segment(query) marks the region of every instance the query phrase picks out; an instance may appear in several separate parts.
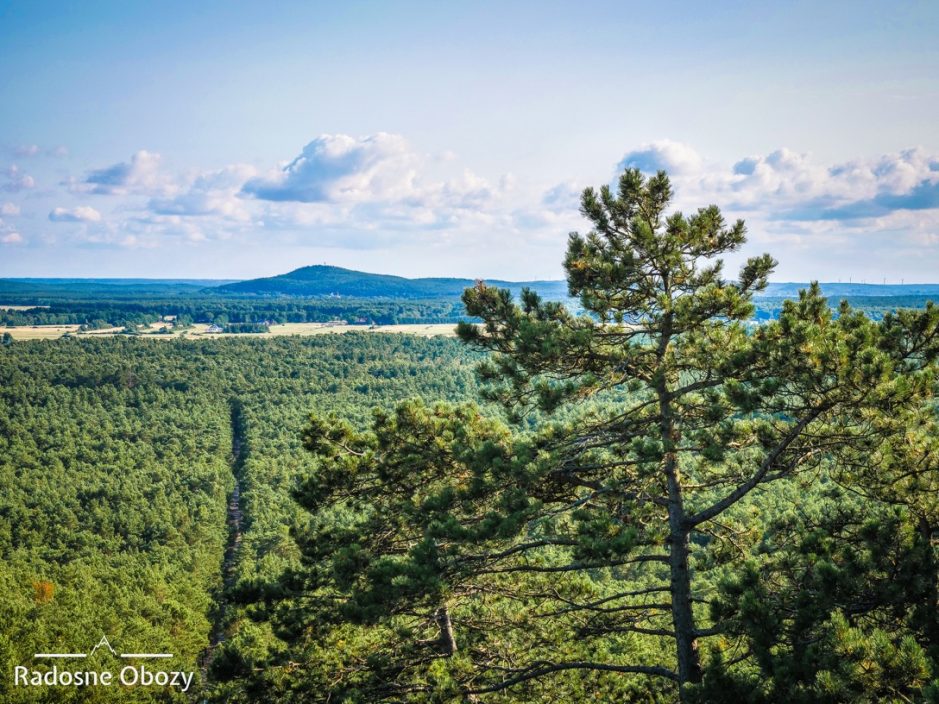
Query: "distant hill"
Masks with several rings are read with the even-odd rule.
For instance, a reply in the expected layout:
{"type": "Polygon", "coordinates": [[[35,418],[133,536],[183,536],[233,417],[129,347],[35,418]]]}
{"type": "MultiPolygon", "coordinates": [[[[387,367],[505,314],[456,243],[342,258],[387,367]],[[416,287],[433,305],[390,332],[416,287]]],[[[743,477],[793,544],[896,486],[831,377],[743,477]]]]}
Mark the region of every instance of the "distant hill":
{"type": "MultiPolygon", "coordinates": [[[[883,297],[924,296],[939,299],[939,284],[874,284],[824,282],[820,284],[823,294],[829,297],[837,297],[850,298],[861,296],[866,297],[883,297]]],[[[808,283],[790,282],[774,282],[769,284],[766,290],[759,295],[767,297],[792,298],[798,296],[799,290],[807,287],[808,283]]]]}
{"type": "MultiPolygon", "coordinates": [[[[228,284],[212,289],[212,293],[239,295],[278,296],[326,296],[333,295],[362,298],[404,298],[411,299],[458,298],[463,290],[474,285],[474,280],[459,278],[418,278],[412,279],[396,276],[361,272],[333,266],[315,265],[300,268],[279,276],[255,279],[228,284]]],[[[497,280],[485,280],[488,285],[511,289],[515,294],[525,287],[532,288],[545,298],[553,300],[567,299],[567,287],[564,281],[546,281],[512,282],[497,280]]]]}
{"type": "Polygon", "coordinates": [[[12,277],[0,279],[0,285],[10,283],[57,286],[62,285],[91,285],[137,287],[163,287],[172,285],[196,287],[201,288],[218,286],[239,281],[238,279],[185,279],[163,278],[66,278],[12,277]]]}
{"type": "MultiPolygon", "coordinates": [[[[464,290],[474,284],[474,280],[466,278],[411,278],[362,272],[334,266],[316,265],[303,267],[279,276],[246,280],[107,278],[94,279],[68,278],[0,278],[0,303],[44,303],[73,300],[92,301],[224,297],[228,298],[285,297],[318,298],[332,296],[347,298],[457,301],[464,290]]],[[[821,284],[823,292],[834,303],[843,298],[859,302],[863,299],[893,299],[896,306],[921,306],[926,299],[939,300],[939,284],[875,284],[830,282],[821,284]]],[[[525,287],[531,288],[547,300],[568,301],[566,281],[542,280],[515,282],[486,278],[487,285],[509,289],[515,296],[525,287]]],[[[793,298],[809,284],[798,282],[772,282],[758,297],[763,305],[770,305],[773,299],[793,298]]],[[[888,303],[870,300],[866,305],[882,307],[888,303]]]]}
{"type": "MultiPolygon", "coordinates": [[[[464,289],[474,284],[474,280],[462,278],[406,278],[397,276],[362,272],[334,266],[316,265],[303,267],[282,275],[241,281],[214,287],[212,293],[246,296],[289,296],[312,297],[335,295],[346,297],[427,299],[459,297],[464,289]]],[[[823,293],[830,297],[883,297],[924,296],[939,299],[939,284],[917,284],[891,285],[848,283],[821,283],[823,293]]],[[[546,280],[521,282],[486,279],[488,285],[510,289],[515,295],[524,287],[531,288],[548,300],[567,300],[567,282],[546,280]]],[[[808,283],[790,282],[771,283],[760,296],[772,298],[792,298],[797,296],[799,290],[807,287],[808,283]]]]}
{"type": "Polygon", "coordinates": [[[126,279],[104,278],[100,279],[62,278],[0,278],[0,303],[12,303],[21,299],[28,299],[32,302],[43,302],[69,300],[132,300],[157,297],[166,298],[185,296],[204,296],[206,291],[234,281],[232,280],[191,279],[126,279]]]}

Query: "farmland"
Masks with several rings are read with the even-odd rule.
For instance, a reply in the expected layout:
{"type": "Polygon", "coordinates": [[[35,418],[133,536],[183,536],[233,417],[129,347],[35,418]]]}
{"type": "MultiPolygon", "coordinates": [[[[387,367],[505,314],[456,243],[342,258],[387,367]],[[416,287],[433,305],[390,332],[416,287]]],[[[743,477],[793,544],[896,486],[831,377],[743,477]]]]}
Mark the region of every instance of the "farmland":
{"type": "MultiPolygon", "coordinates": [[[[287,323],[270,325],[267,332],[241,333],[209,332],[210,324],[196,323],[185,328],[167,327],[167,332],[160,332],[161,324],[155,323],[148,327],[144,326],[137,328],[138,336],[143,339],[161,340],[252,336],[264,338],[295,335],[302,336],[367,332],[372,333],[390,333],[414,335],[419,337],[454,336],[455,325],[451,324],[408,324],[367,326],[363,325],[315,323],[287,323]]],[[[102,337],[124,335],[124,327],[113,327],[91,330],[80,330],[80,325],[38,325],[34,326],[9,326],[3,329],[16,340],[42,340],[57,339],[66,335],[81,337],[102,337]]]]}

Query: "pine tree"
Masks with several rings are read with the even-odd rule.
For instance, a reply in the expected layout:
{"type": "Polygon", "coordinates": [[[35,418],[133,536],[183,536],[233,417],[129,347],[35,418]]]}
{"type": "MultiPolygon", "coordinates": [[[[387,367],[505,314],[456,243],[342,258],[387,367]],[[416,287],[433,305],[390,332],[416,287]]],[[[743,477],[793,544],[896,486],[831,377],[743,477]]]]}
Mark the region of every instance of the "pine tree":
{"type": "Polygon", "coordinates": [[[779,320],[754,326],[752,296],[764,289],[775,262],[767,254],[747,260],[735,281],[724,280],[721,256],[739,250],[746,240],[744,223],[727,224],[716,206],[666,215],[673,191],[664,172],[647,180],[636,170],[625,171],[615,193],[608,187],[583,192],[582,211],[593,227],[587,235],[570,234],[565,265],[570,294],[580,300],[582,315],[525,290],[518,305],[508,292],[478,284],[464,293],[465,310],[483,323],[459,325],[461,339],[493,353],[480,369],[488,400],[501,402],[518,426],[512,430],[474,410],[404,404],[395,414],[379,414],[367,433],[333,420],[314,419],[305,440],[319,463],[299,495],[313,515],[301,542],[308,566],[290,585],[304,604],[285,620],[297,638],[329,623],[316,648],[342,641],[349,657],[324,679],[384,699],[432,691],[438,696],[473,697],[525,687],[551,676],[554,697],[597,696],[618,696],[639,677],[652,679],[651,692],[677,686],[680,698],[688,701],[702,679],[701,641],[712,640],[716,659],[736,635],[706,607],[722,574],[756,544],[761,502],[770,486],[797,478],[809,485],[839,458],[871,462],[895,429],[881,419],[919,413],[932,399],[939,317],[935,309],[875,323],[844,305],[834,316],[816,284],[783,306],[779,320]],[[574,673],[619,677],[626,684],[587,684],[574,673]]]}

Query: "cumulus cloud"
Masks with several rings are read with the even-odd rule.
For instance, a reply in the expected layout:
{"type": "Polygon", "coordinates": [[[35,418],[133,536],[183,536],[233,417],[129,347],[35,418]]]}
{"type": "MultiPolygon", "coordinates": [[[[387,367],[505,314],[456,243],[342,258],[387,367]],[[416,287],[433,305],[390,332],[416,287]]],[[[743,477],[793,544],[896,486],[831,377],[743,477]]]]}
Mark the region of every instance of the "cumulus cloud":
{"type": "Polygon", "coordinates": [[[140,150],[134,154],[128,162],[120,162],[104,168],[90,171],[75,190],[105,195],[150,194],[160,191],[165,191],[170,185],[168,181],[160,172],[161,156],[156,153],[140,150]]]}
{"type": "MultiPolygon", "coordinates": [[[[70,228],[57,238],[58,242],[66,241],[85,247],[101,247],[131,249],[150,249],[167,246],[174,247],[187,244],[196,243],[209,239],[201,224],[188,218],[177,216],[161,216],[144,214],[131,214],[120,217],[103,218],[99,221],[83,221],[79,227],[70,228]]],[[[226,239],[224,235],[216,236],[213,226],[213,239],[226,239]]]]}
{"type": "Polygon", "coordinates": [[[101,213],[92,207],[86,206],[79,206],[71,209],[59,207],[54,208],[48,215],[49,220],[55,222],[100,222],[102,218],[101,213]]]}
{"type": "Polygon", "coordinates": [[[14,193],[34,188],[36,184],[34,179],[29,175],[23,173],[19,167],[14,164],[9,167],[6,172],[7,181],[0,186],[3,191],[14,193]]]}
{"type": "Polygon", "coordinates": [[[305,146],[300,154],[277,172],[249,179],[240,191],[243,197],[267,204],[262,217],[265,227],[318,227],[321,235],[330,230],[339,241],[342,232],[413,231],[456,231],[473,226],[492,225],[503,215],[499,209],[503,195],[513,188],[513,179],[506,175],[495,184],[465,168],[445,177],[436,172],[453,170],[453,154],[446,159],[424,156],[414,151],[402,136],[384,133],[357,138],[346,135],[321,135],[305,146]]]}
{"type": "MultiPolygon", "coordinates": [[[[129,196],[105,217],[92,207],[54,208],[47,217],[54,222],[82,223],[80,228],[61,228],[61,236],[100,246],[149,247],[168,242],[186,243],[259,235],[298,243],[359,248],[471,242],[482,243],[508,238],[530,243],[556,243],[565,233],[585,226],[578,207],[584,183],[564,182],[548,187],[526,179],[518,186],[512,176],[489,180],[463,167],[455,154],[420,154],[400,135],[380,133],[368,136],[320,135],[308,143],[293,160],[267,172],[241,163],[210,171],[171,174],[162,169],[160,155],[142,150],[124,162],[87,172],[81,182],[69,184],[73,192],[129,196]]],[[[710,160],[682,142],[664,140],[641,145],[623,155],[616,168],[635,167],[647,173],[667,169],[676,188],[676,206],[686,210],[717,202],[730,217],[745,216],[755,236],[790,244],[814,235],[830,243],[865,229],[924,242],[939,239],[939,157],[919,149],[833,164],[785,147],[724,162],[710,160]]],[[[6,173],[10,183],[28,178],[15,167],[6,173]]],[[[0,215],[14,215],[15,205],[0,205],[0,215]]]]}
{"type": "Polygon", "coordinates": [[[62,182],[72,194],[125,196],[106,218],[91,206],[57,207],[47,212],[49,221],[82,224],[57,236],[85,244],[100,246],[157,246],[162,242],[216,240],[262,233],[327,246],[390,246],[418,241],[441,243],[450,237],[473,236],[483,232],[517,232],[507,205],[506,193],[514,192],[514,178],[507,175],[492,181],[460,166],[457,157],[417,153],[401,135],[378,133],[370,136],[320,135],[308,143],[293,160],[265,173],[250,165],[236,164],[210,171],[173,174],[164,169],[159,154],[141,150],[126,161],[86,172],[82,178],[62,182]]]}
{"type": "Polygon", "coordinates": [[[416,160],[402,136],[385,133],[360,138],[354,138],[347,135],[321,135],[306,145],[298,156],[279,171],[266,177],[251,179],[244,185],[243,192],[260,199],[272,201],[321,202],[349,202],[380,199],[385,200],[403,197],[411,191],[416,177],[416,160]]]}
{"type": "Polygon", "coordinates": [[[152,213],[159,215],[190,216],[217,216],[242,221],[250,219],[251,215],[244,199],[240,197],[240,192],[245,183],[257,173],[254,167],[247,165],[232,165],[222,169],[201,174],[195,178],[189,186],[173,198],[155,198],[150,200],[148,208],[152,213]]]}
{"type": "Polygon", "coordinates": [[[870,159],[831,164],[820,163],[810,155],[783,148],[761,155],[745,157],[730,166],[707,162],[689,147],[671,142],[656,142],[624,155],[619,166],[634,166],[648,173],[663,168],[669,171],[681,201],[715,202],[730,210],[752,213],[775,221],[842,221],[861,220],[867,222],[903,210],[939,210],[939,156],[930,154],[921,149],[911,149],[870,159]]]}
{"type": "Polygon", "coordinates": [[[690,146],[680,142],[669,140],[660,140],[642,146],[638,149],[627,153],[617,166],[618,173],[627,168],[636,168],[647,173],[654,173],[660,170],[665,170],[671,175],[694,174],[700,172],[704,164],[702,157],[690,146]]]}
{"type": "Polygon", "coordinates": [[[9,216],[15,216],[20,214],[20,208],[15,204],[11,202],[4,202],[0,207],[0,215],[9,216]]]}
{"type": "Polygon", "coordinates": [[[7,245],[14,244],[20,244],[24,242],[24,240],[20,233],[16,232],[10,232],[0,235],[0,243],[7,245]]]}
{"type": "Polygon", "coordinates": [[[275,202],[320,203],[345,205],[366,204],[395,204],[406,207],[438,207],[450,209],[466,209],[479,208],[496,197],[500,191],[510,187],[508,178],[496,186],[467,169],[448,179],[431,178],[427,162],[440,159],[429,160],[414,151],[402,136],[388,133],[378,134],[357,138],[346,135],[321,135],[306,145],[298,156],[275,173],[250,179],[243,185],[242,194],[260,200],[275,202]]]}
{"type": "Polygon", "coordinates": [[[547,241],[552,239],[556,240],[561,234],[575,230],[583,225],[583,221],[579,214],[582,186],[570,181],[565,181],[549,188],[527,203],[523,201],[520,206],[515,208],[512,213],[512,223],[517,232],[540,238],[547,241]]]}

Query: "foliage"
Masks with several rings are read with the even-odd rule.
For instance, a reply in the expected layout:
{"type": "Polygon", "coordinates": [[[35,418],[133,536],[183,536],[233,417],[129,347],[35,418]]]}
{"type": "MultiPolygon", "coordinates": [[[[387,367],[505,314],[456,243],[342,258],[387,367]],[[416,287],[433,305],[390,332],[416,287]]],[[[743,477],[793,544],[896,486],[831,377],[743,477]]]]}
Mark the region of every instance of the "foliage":
{"type": "MultiPolygon", "coordinates": [[[[87,652],[105,633],[116,647],[173,651],[175,668],[199,671],[221,595],[221,562],[226,540],[225,506],[234,482],[230,460],[233,436],[242,437],[246,452],[240,471],[245,527],[234,592],[247,594],[276,578],[298,555],[288,530],[297,512],[290,495],[306,461],[299,433],[311,407],[334,412],[361,424],[375,403],[389,406],[401,396],[458,399],[473,389],[472,366],[475,356],[453,340],[364,333],[307,338],[188,340],[157,342],[131,338],[79,339],[19,343],[0,349],[0,637],[0,659],[7,674],[15,665],[30,664],[32,653],[57,648],[87,652]],[[232,404],[238,404],[242,420],[233,427],[232,404]]],[[[249,610],[235,610],[223,625],[239,662],[264,662],[279,646],[268,625],[251,623],[249,610]]],[[[63,690],[56,701],[166,701],[169,695],[158,689],[114,687],[92,691],[63,690]]],[[[0,700],[14,702],[35,701],[38,692],[10,687],[10,677],[0,679],[0,700]]],[[[227,650],[219,649],[210,671],[223,671],[227,650]]]]}
{"type": "MultiPolygon", "coordinates": [[[[478,284],[463,295],[467,311],[484,323],[458,327],[464,341],[494,352],[479,368],[487,399],[502,403],[518,431],[486,418],[472,407],[406,405],[375,416],[370,431],[361,434],[338,418],[313,418],[305,440],[317,463],[297,496],[311,518],[297,538],[305,563],[282,582],[287,594],[276,619],[302,670],[290,695],[312,701],[441,701],[492,694],[534,702],[540,695],[535,683],[550,682],[555,697],[570,682],[560,674],[579,673],[581,682],[627,700],[638,681],[647,681],[643,695],[697,699],[758,667],[777,673],[738,611],[760,598],[759,588],[776,579],[768,598],[803,600],[818,592],[809,579],[815,547],[794,552],[802,577],[781,578],[782,562],[767,559],[751,582],[732,586],[749,574],[740,564],[761,555],[758,510],[767,497],[800,481],[812,495],[828,475],[847,487],[871,487],[862,466],[898,474],[920,465],[913,502],[931,517],[936,497],[919,493],[936,480],[928,443],[898,442],[898,427],[921,428],[920,436],[936,437],[932,403],[939,338],[939,311],[932,307],[873,320],[844,303],[834,316],[816,284],[784,304],[777,320],[752,328],[753,300],[775,264],[768,255],[747,260],[734,283],[724,280],[719,256],[743,245],[745,226],[725,223],[717,207],[665,215],[672,191],[664,173],[646,181],[636,170],[623,173],[615,195],[608,187],[583,193],[582,211],[594,228],[587,236],[571,234],[565,265],[571,295],[579,297],[585,316],[524,290],[518,305],[509,292],[478,284]]],[[[872,560],[844,572],[850,584],[817,605],[810,630],[831,660],[819,662],[807,695],[848,702],[865,686],[862,662],[873,655],[883,658],[874,693],[899,697],[925,696],[933,666],[928,633],[895,615],[905,610],[935,619],[933,523],[917,542],[898,543],[896,559],[920,582],[899,594],[872,589],[886,567],[872,560]],[[858,594],[871,595],[870,613],[894,613],[893,630],[853,622],[850,607],[858,594]]],[[[852,535],[828,527],[834,545],[847,560],[852,535]]],[[[798,525],[785,533],[808,539],[812,532],[798,525]]],[[[792,652],[805,656],[802,640],[793,639],[792,652]]],[[[780,689],[802,680],[780,675],[780,689]]],[[[755,611],[771,619],[769,602],[755,611]]]]}
{"type": "MultiPolygon", "coordinates": [[[[179,325],[199,320],[246,330],[263,323],[354,316],[474,316],[482,325],[460,324],[462,341],[367,333],[300,338],[143,340],[132,336],[0,344],[0,659],[6,671],[51,646],[85,651],[105,633],[124,647],[172,649],[180,668],[206,671],[197,696],[217,702],[573,702],[939,702],[936,533],[939,520],[939,446],[934,399],[939,313],[930,303],[915,311],[832,306],[815,284],[752,322],[774,262],[766,255],[747,261],[735,281],[725,279],[719,257],[743,246],[744,225],[725,223],[717,207],[667,215],[669,180],[627,171],[613,189],[586,190],[581,204],[592,230],[570,238],[564,267],[579,308],[477,284],[455,302],[379,299],[225,297],[182,282],[166,297],[151,284],[84,296],[47,286],[50,308],[2,313],[9,320],[136,324],[175,314],[179,325]],[[220,570],[227,544],[226,503],[238,482],[242,537],[230,580],[220,570]]],[[[54,701],[183,701],[170,690],[55,690],[54,701]]],[[[37,694],[0,681],[0,699],[37,702],[37,694]]],[[[4,297],[26,290],[6,283],[4,297]]]]}

